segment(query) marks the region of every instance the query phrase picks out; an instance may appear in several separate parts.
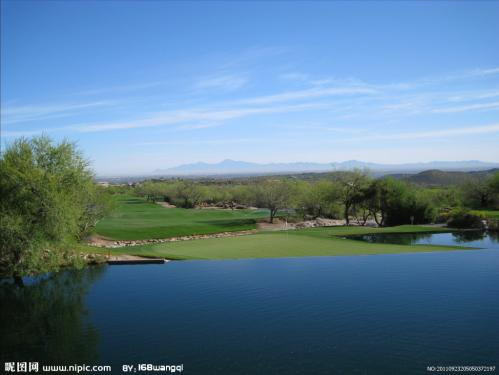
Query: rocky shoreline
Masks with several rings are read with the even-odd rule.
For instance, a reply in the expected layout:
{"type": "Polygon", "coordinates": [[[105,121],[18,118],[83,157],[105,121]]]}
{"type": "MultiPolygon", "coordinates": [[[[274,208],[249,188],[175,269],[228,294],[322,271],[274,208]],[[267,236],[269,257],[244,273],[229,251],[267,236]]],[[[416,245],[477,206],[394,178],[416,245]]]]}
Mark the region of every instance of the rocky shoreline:
{"type": "MultiPolygon", "coordinates": [[[[258,233],[259,229],[252,229],[254,230],[249,230],[229,232],[223,232],[211,234],[190,235],[157,239],[133,240],[112,240],[97,236],[93,236],[89,238],[87,244],[91,246],[107,248],[118,248],[144,245],[149,244],[185,241],[201,239],[234,237],[248,235],[258,233]]],[[[338,220],[318,218],[317,219],[294,223],[289,223],[277,222],[273,224],[263,223],[259,223],[258,228],[261,230],[290,230],[307,228],[322,227],[341,226],[345,224],[345,220],[338,220]]]]}

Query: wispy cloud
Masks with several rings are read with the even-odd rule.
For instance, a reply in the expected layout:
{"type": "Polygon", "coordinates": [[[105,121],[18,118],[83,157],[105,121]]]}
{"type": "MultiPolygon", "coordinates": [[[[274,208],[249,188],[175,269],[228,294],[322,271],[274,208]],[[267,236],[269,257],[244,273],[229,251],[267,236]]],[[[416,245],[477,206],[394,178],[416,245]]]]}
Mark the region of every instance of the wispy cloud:
{"type": "Polygon", "coordinates": [[[223,144],[246,143],[262,143],[272,141],[267,138],[227,138],[223,139],[197,139],[185,141],[181,140],[156,141],[152,142],[143,142],[136,144],[140,146],[163,145],[180,145],[203,144],[223,144]]]}
{"type": "Polygon", "coordinates": [[[494,67],[492,68],[480,68],[458,72],[450,73],[450,74],[433,77],[427,77],[417,81],[414,83],[429,84],[436,84],[444,82],[448,82],[464,80],[471,79],[479,77],[484,77],[499,74],[499,67],[494,67]]]}
{"type": "Polygon", "coordinates": [[[260,63],[265,62],[269,59],[289,52],[288,48],[281,46],[261,46],[256,45],[245,49],[239,52],[226,54],[223,56],[218,56],[218,63],[221,69],[231,69],[243,67],[248,67],[260,64],[260,63]]]}
{"type": "Polygon", "coordinates": [[[437,113],[452,113],[463,112],[473,110],[488,110],[492,109],[499,108],[499,102],[494,102],[490,103],[481,103],[458,106],[432,109],[432,112],[437,113]]]}
{"type": "Polygon", "coordinates": [[[454,92],[451,96],[447,97],[447,101],[452,102],[457,102],[470,101],[484,99],[489,99],[499,97],[499,90],[485,90],[481,91],[475,90],[469,90],[462,92],[454,92]]]}
{"type": "Polygon", "coordinates": [[[279,79],[287,81],[302,82],[309,82],[310,78],[310,75],[308,74],[297,72],[291,72],[289,73],[279,74],[279,79]]]}
{"type": "Polygon", "coordinates": [[[267,107],[245,107],[216,110],[193,109],[181,110],[166,112],[159,112],[150,117],[133,121],[125,122],[120,122],[73,125],[67,128],[73,130],[81,132],[95,132],[122,129],[126,129],[152,127],[199,121],[202,122],[221,122],[233,119],[255,115],[281,113],[287,113],[322,108],[328,105],[327,103],[307,103],[301,104],[267,107]]]}
{"type": "Polygon", "coordinates": [[[0,133],[1,136],[6,138],[17,137],[29,137],[34,135],[38,135],[44,133],[50,133],[58,131],[63,130],[63,128],[42,128],[44,129],[23,130],[15,131],[1,130],[0,133]]]}
{"type": "Polygon", "coordinates": [[[451,128],[439,130],[416,132],[392,134],[386,135],[374,135],[369,139],[382,140],[408,140],[426,138],[439,138],[455,136],[471,135],[488,134],[492,134],[499,133],[499,124],[490,124],[492,125],[451,128]]]}
{"type": "Polygon", "coordinates": [[[302,90],[290,91],[272,95],[263,96],[240,100],[240,103],[249,104],[269,104],[273,103],[309,99],[332,96],[349,95],[357,95],[361,94],[365,95],[378,93],[376,90],[368,87],[354,87],[339,87],[319,88],[315,88],[302,90]]]}
{"type": "MultiPolygon", "coordinates": [[[[259,115],[282,114],[297,112],[327,110],[327,120],[350,121],[355,117],[357,121],[363,118],[371,120],[405,118],[422,114],[447,114],[481,110],[496,110],[499,106],[499,101],[489,102],[499,96],[497,89],[456,91],[449,89],[444,93],[439,85],[429,86],[430,78],[424,87],[413,83],[372,84],[355,79],[328,79],[319,84],[314,84],[315,80],[311,75],[303,73],[288,73],[280,76],[284,79],[303,80],[305,88],[297,90],[286,90],[270,94],[218,102],[211,100],[203,107],[196,107],[166,111],[159,110],[163,104],[160,97],[156,97],[156,109],[152,103],[147,113],[138,114],[135,118],[118,121],[81,121],[72,125],[62,125],[58,128],[44,129],[46,131],[95,132],[175,125],[174,130],[191,130],[212,128],[227,124],[232,120],[259,115]]],[[[2,108],[2,124],[6,125],[62,117],[71,117],[93,113],[100,107],[116,107],[116,102],[103,100],[83,103],[67,103],[51,105],[16,106],[10,105],[2,108]]],[[[248,73],[232,73],[233,70],[223,68],[222,73],[202,78],[194,85],[200,90],[208,91],[212,89],[233,90],[244,86],[248,81],[248,73]]],[[[459,76],[483,76],[499,73],[499,68],[469,70],[459,76]]],[[[94,91],[96,92],[152,87],[161,82],[150,82],[142,85],[122,86],[94,91]]],[[[8,137],[23,135],[38,134],[35,130],[10,129],[1,133],[8,137]]],[[[450,75],[433,79],[434,83],[460,75],[450,75]]],[[[331,131],[342,132],[343,127],[331,127],[331,131]]],[[[113,115],[110,111],[106,116],[113,115]]]]}
{"type": "Polygon", "coordinates": [[[470,74],[480,76],[494,75],[499,74],[499,67],[496,67],[492,68],[484,69],[482,68],[476,69],[470,72],[470,74]]]}
{"type": "Polygon", "coordinates": [[[4,125],[24,122],[49,119],[50,118],[65,117],[73,115],[82,111],[98,107],[103,107],[112,105],[114,103],[109,101],[96,101],[98,102],[80,103],[70,103],[53,105],[31,106],[15,106],[3,107],[1,110],[1,120],[4,125]]]}
{"type": "Polygon", "coordinates": [[[160,86],[166,83],[158,80],[153,82],[138,83],[126,85],[121,85],[105,87],[96,88],[92,89],[84,90],[73,93],[73,95],[95,95],[112,93],[114,94],[120,92],[127,92],[148,89],[160,86]]]}
{"type": "Polygon", "coordinates": [[[248,82],[248,78],[244,75],[240,74],[223,74],[220,75],[205,77],[200,80],[195,84],[194,88],[198,90],[217,89],[221,90],[230,91],[235,90],[242,87],[248,82]]]}
{"type": "Polygon", "coordinates": [[[187,124],[178,126],[174,129],[179,130],[192,130],[205,129],[218,127],[223,125],[223,123],[201,123],[197,124],[187,124]]]}

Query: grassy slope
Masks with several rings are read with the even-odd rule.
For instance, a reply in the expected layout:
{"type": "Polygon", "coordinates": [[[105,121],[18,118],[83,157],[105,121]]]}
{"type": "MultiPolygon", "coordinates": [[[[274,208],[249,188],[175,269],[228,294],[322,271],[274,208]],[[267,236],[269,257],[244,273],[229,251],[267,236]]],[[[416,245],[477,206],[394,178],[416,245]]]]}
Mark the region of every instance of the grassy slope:
{"type": "Polygon", "coordinates": [[[195,240],[122,248],[102,251],[110,252],[114,254],[129,254],[172,259],[227,259],[250,258],[264,258],[314,256],[354,255],[439,251],[461,249],[461,247],[418,245],[409,246],[401,245],[372,244],[346,239],[339,237],[346,235],[384,232],[389,233],[402,233],[440,231],[444,229],[413,226],[401,226],[381,229],[350,227],[317,228],[282,232],[269,232],[239,237],[195,240]]]}
{"type": "Polygon", "coordinates": [[[217,210],[207,209],[203,210],[174,208],[170,209],[164,208],[156,204],[146,202],[144,199],[130,196],[117,196],[117,208],[111,216],[103,219],[97,224],[96,233],[107,238],[125,240],[159,238],[196,234],[214,233],[218,232],[246,230],[255,228],[255,218],[267,217],[267,210],[217,210]]]}
{"type": "Polygon", "coordinates": [[[472,212],[483,215],[487,218],[492,218],[499,219],[499,210],[476,210],[472,212]]]}

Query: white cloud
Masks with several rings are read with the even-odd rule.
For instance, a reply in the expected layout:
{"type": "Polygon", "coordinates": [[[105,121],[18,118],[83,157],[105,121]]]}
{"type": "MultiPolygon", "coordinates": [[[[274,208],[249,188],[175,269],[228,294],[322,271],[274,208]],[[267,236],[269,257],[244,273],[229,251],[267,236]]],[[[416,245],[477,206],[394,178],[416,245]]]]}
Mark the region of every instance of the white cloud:
{"type": "Polygon", "coordinates": [[[286,73],[279,75],[279,78],[283,80],[289,81],[304,82],[308,82],[310,77],[308,74],[301,73],[297,72],[294,72],[290,73],[286,73]]]}
{"type": "Polygon", "coordinates": [[[110,106],[114,102],[106,101],[97,101],[99,102],[79,103],[80,104],[70,103],[53,105],[33,106],[17,106],[5,107],[1,109],[1,117],[3,125],[31,121],[42,120],[51,118],[71,116],[84,110],[99,107],[110,106]]]}
{"type": "Polygon", "coordinates": [[[476,126],[460,128],[453,128],[440,130],[419,132],[404,133],[385,135],[374,135],[367,139],[384,140],[400,140],[430,138],[438,138],[456,136],[471,135],[488,134],[499,133],[499,124],[493,124],[489,125],[481,126],[476,126]]]}
{"type": "Polygon", "coordinates": [[[114,130],[161,126],[195,121],[208,122],[219,122],[255,115],[281,113],[287,113],[322,108],[328,105],[327,103],[306,103],[284,106],[266,107],[249,107],[233,108],[218,110],[192,109],[172,111],[168,112],[159,112],[148,118],[126,122],[101,123],[93,124],[84,124],[74,125],[66,128],[81,132],[94,132],[114,130]]]}
{"type": "Polygon", "coordinates": [[[377,90],[366,87],[359,87],[354,86],[350,87],[340,87],[316,88],[284,92],[279,94],[263,96],[240,100],[240,103],[249,104],[266,104],[304,99],[308,99],[331,96],[373,94],[377,93],[377,90]]]}
{"type": "Polygon", "coordinates": [[[114,86],[97,88],[93,89],[85,90],[74,93],[73,95],[95,95],[107,93],[126,92],[146,89],[159,86],[164,84],[166,82],[157,81],[152,82],[140,83],[135,84],[114,86]]]}
{"type": "Polygon", "coordinates": [[[225,139],[197,139],[185,141],[174,140],[168,141],[163,141],[145,142],[136,144],[140,146],[163,145],[181,145],[204,144],[222,144],[245,143],[257,143],[272,142],[274,141],[267,138],[227,138],[225,139]]]}
{"type": "Polygon", "coordinates": [[[224,74],[221,75],[206,77],[198,81],[195,85],[195,89],[201,90],[214,89],[218,89],[231,91],[242,87],[248,82],[248,78],[242,75],[224,74]]]}
{"type": "Polygon", "coordinates": [[[492,109],[499,108],[499,102],[494,102],[490,103],[479,103],[459,106],[440,108],[433,109],[432,112],[437,113],[452,113],[463,112],[473,110],[488,110],[492,109]]]}
{"type": "Polygon", "coordinates": [[[200,123],[198,124],[189,124],[181,125],[175,128],[177,130],[192,130],[205,129],[217,127],[224,125],[221,123],[200,123]]]}
{"type": "Polygon", "coordinates": [[[499,74],[499,67],[495,67],[495,68],[484,69],[482,68],[476,69],[470,72],[470,74],[480,76],[492,75],[499,74]]]}

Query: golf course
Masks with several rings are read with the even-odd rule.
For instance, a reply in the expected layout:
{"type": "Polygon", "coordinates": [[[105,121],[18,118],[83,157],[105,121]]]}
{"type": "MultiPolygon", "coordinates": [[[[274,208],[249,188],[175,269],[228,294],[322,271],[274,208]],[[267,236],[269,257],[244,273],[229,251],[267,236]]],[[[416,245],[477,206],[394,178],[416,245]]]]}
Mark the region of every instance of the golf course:
{"type": "MultiPolygon", "coordinates": [[[[185,241],[176,241],[110,248],[92,248],[97,252],[116,255],[130,255],[180,260],[193,259],[277,258],[282,257],[361,255],[455,250],[465,248],[458,246],[376,244],[352,240],[348,236],[378,233],[396,233],[400,234],[449,232],[449,228],[411,225],[403,225],[395,227],[375,228],[356,226],[345,226],[312,228],[282,231],[259,231],[253,234],[222,238],[210,238],[185,241]]],[[[96,234],[110,240],[141,240],[247,230],[256,228],[256,220],[266,216],[268,211],[263,209],[251,210],[186,209],[178,208],[166,208],[137,197],[122,195],[116,197],[117,207],[110,216],[100,221],[96,227],[96,234]]]]}
{"type": "Polygon", "coordinates": [[[96,233],[104,238],[120,240],[136,240],[216,233],[223,232],[248,230],[256,228],[256,219],[268,216],[268,211],[264,209],[249,209],[233,210],[165,208],[157,204],[149,202],[142,198],[128,195],[119,195],[114,197],[116,208],[111,215],[100,220],[96,227],[96,233]]]}

